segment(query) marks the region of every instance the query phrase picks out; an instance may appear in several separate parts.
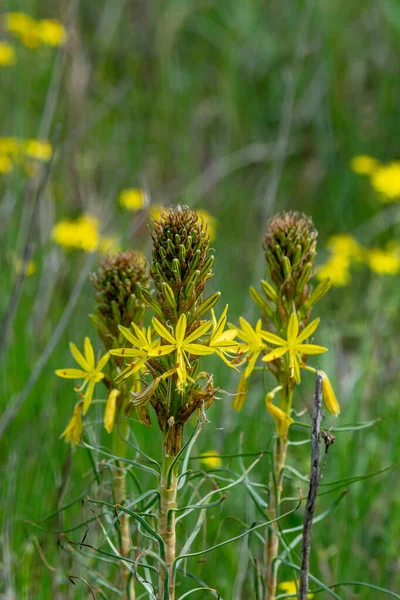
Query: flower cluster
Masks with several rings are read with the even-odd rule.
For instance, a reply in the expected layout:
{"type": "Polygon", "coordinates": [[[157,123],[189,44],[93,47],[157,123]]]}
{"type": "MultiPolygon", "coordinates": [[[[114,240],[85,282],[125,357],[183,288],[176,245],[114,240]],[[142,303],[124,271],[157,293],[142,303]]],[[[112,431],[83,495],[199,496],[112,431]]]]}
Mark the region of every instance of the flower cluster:
{"type": "Polygon", "coordinates": [[[368,176],[373,189],[378,193],[379,200],[384,203],[391,203],[400,201],[400,161],[396,160],[385,164],[370,156],[366,155],[360,155],[354,157],[351,161],[350,166],[355,173],[368,176]]]}
{"type": "Polygon", "coordinates": [[[121,207],[127,210],[135,212],[145,209],[149,204],[149,198],[145,191],[139,188],[129,188],[123,190],[120,192],[118,200],[121,207]]]}
{"type": "MultiPolygon", "coordinates": [[[[236,364],[247,364],[242,373],[233,407],[239,411],[245,402],[247,391],[247,381],[254,369],[259,356],[277,379],[278,386],[266,395],[265,402],[267,409],[275,420],[278,436],[285,438],[292,420],[290,416],[293,389],[301,380],[301,369],[306,368],[307,356],[324,353],[327,349],[309,342],[318,327],[319,318],[309,322],[311,309],[328,291],[331,283],[329,278],[324,278],[313,290],[311,279],[313,275],[313,263],[316,252],[316,241],[317,233],[310,219],[296,213],[289,212],[279,216],[268,222],[267,232],[264,241],[264,247],[270,281],[261,281],[262,293],[251,287],[251,296],[261,310],[267,328],[263,328],[261,318],[254,329],[244,318],[240,318],[237,336],[239,340],[239,354],[236,364]],[[280,396],[279,407],[272,403],[276,395],[280,396]]],[[[339,405],[326,397],[325,402],[328,409],[336,415],[340,412],[339,405]]],[[[325,388],[327,389],[329,380],[325,378],[325,388]]]]}
{"type": "MultiPolygon", "coordinates": [[[[134,407],[139,421],[150,427],[149,405],[154,409],[161,430],[165,438],[165,452],[174,457],[181,447],[183,426],[195,411],[207,409],[213,401],[217,390],[213,385],[212,375],[200,369],[200,357],[214,354],[232,368],[237,368],[232,363],[237,357],[236,328],[226,328],[228,306],[217,319],[213,309],[221,295],[217,292],[205,299],[201,296],[206,282],[212,275],[213,256],[209,256],[208,230],[203,220],[186,206],[163,211],[159,219],[154,219],[153,244],[153,259],[150,270],[157,293],[157,299],[148,289],[148,273],[144,259],[138,252],[130,251],[102,259],[98,272],[92,277],[97,293],[98,308],[91,318],[99,333],[107,352],[95,366],[93,348],[86,337],[84,355],[80,354],[75,345],[70,345],[71,352],[81,369],[58,369],[56,375],[66,378],[83,379],[83,385],[74,389],[84,398],[78,403],[64,436],[75,445],[79,439],[83,425],[82,417],[88,410],[96,383],[103,380],[109,392],[104,418],[106,430],[111,432],[116,416],[128,416],[134,407]],[[143,327],[144,309],[153,309],[154,314],[147,328],[143,327]],[[202,318],[210,311],[210,319],[202,318]],[[107,375],[101,371],[107,365],[107,375]],[[114,359],[108,362],[110,354],[114,359]]],[[[92,234],[92,249],[96,239],[92,234]]]]}
{"type": "Polygon", "coordinates": [[[100,230],[100,220],[94,215],[88,213],[82,215],[75,220],[65,219],[58,222],[53,228],[51,235],[53,241],[66,249],[79,249],[89,253],[97,251],[105,253],[113,254],[118,251],[118,241],[115,237],[102,236],[100,230]]]}
{"type": "Polygon", "coordinates": [[[34,173],[34,161],[46,162],[50,160],[52,153],[52,147],[49,141],[32,138],[28,139],[21,139],[13,137],[4,137],[0,139],[0,173],[5,174],[9,173],[13,170],[14,166],[23,165],[28,174],[34,173]]]}
{"type": "Polygon", "coordinates": [[[327,248],[329,255],[325,263],[318,267],[316,274],[318,279],[322,280],[328,277],[331,279],[332,285],[341,287],[349,284],[352,280],[351,269],[353,265],[358,266],[363,263],[372,271],[378,274],[394,275],[400,272],[400,248],[397,242],[392,241],[388,243],[385,249],[373,247],[369,249],[360,245],[355,238],[348,234],[338,234],[328,238],[327,248]]]}
{"type": "Polygon", "coordinates": [[[27,14],[22,12],[10,12],[2,15],[5,30],[9,32],[22,42],[26,46],[31,49],[35,49],[41,46],[47,46],[56,47],[65,44],[66,40],[66,31],[62,23],[56,19],[47,19],[35,20],[27,14]]]}

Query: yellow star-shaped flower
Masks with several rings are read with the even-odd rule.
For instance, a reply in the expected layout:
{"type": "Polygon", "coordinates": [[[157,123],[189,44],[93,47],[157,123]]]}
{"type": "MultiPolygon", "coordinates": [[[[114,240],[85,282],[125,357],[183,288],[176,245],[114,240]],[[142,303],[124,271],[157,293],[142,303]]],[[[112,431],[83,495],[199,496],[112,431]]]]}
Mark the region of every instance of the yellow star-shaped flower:
{"type": "Polygon", "coordinates": [[[293,312],[289,321],[286,340],[274,334],[267,332],[263,332],[263,338],[269,343],[279,347],[265,355],[262,360],[266,362],[269,362],[283,356],[287,353],[289,354],[289,361],[290,375],[298,384],[301,380],[300,373],[301,358],[302,354],[320,354],[326,352],[327,348],[311,344],[302,343],[313,334],[318,326],[320,319],[318,318],[311,322],[303,331],[299,336],[299,325],[297,315],[293,312]]]}
{"type": "Polygon", "coordinates": [[[267,332],[262,331],[262,327],[261,318],[257,323],[255,329],[242,317],[240,317],[239,322],[241,327],[238,331],[237,335],[239,339],[244,341],[237,346],[240,353],[246,353],[246,359],[248,363],[244,373],[245,380],[251,375],[256,362],[261,352],[267,348],[263,340],[263,338],[267,332]]]}
{"type": "Polygon", "coordinates": [[[133,363],[132,363],[122,371],[116,379],[117,383],[129,377],[141,369],[149,358],[150,352],[155,350],[160,347],[160,340],[152,341],[152,332],[150,326],[147,330],[147,335],[133,322],[132,326],[136,335],[135,335],[127,328],[119,325],[119,329],[124,336],[133,346],[133,348],[121,348],[109,350],[111,355],[127,358],[133,358],[138,359],[133,363]]]}
{"type": "Polygon", "coordinates": [[[70,349],[71,353],[81,369],[69,368],[55,370],[55,374],[60,377],[68,379],[82,379],[84,380],[81,386],[76,388],[76,391],[81,392],[87,387],[86,391],[83,397],[83,414],[86,414],[92,399],[95,385],[105,377],[102,371],[110,357],[108,352],[102,356],[96,366],[93,348],[89,338],[85,336],[84,345],[84,356],[78,349],[75,344],[70,343],[70,349]]]}
{"type": "Polygon", "coordinates": [[[166,355],[176,351],[178,382],[181,387],[186,386],[188,377],[187,370],[189,363],[187,355],[191,354],[196,356],[214,354],[214,349],[199,343],[194,342],[207,332],[211,325],[210,321],[204,323],[194,330],[189,336],[185,338],[187,323],[186,315],[182,314],[177,322],[175,330],[175,336],[159,321],[155,318],[152,319],[153,326],[157,333],[168,343],[150,351],[149,355],[154,357],[166,355]]]}
{"type": "Polygon", "coordinates": [[[236,354],[238,347],[238,343],[233,340],[238,334],[238,329],[229,329],[224,331],[227,319],[227,314],[228,306],[227,304],[218,321],[215,316],[213,309],[211,310],[212,316],[212,330],[208,345],[228,366],[237,370],[239,370],[227,358],[234,358],[228,353],[232,352],[236,354]]]}

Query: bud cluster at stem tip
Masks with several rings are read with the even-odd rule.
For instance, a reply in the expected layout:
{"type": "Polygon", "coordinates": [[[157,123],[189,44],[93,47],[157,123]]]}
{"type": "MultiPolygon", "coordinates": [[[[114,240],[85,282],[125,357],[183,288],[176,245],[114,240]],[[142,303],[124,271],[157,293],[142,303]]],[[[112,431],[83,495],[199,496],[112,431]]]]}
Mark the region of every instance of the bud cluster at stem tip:
{"type": "Polygon", "coordinates": [[[153,244],[153,258],[151,266],[151,274],[157,290],[157,298],[164,317],[175,324],[181,314],[185,314],[197,307],[196,303],[201,297],[206,280],[212,276],[213,256],[208,256],[209,244],[209,236],[208,229],[202,218],[187,207],[179,206],[175,209],[163,210],[159,219],[154,219],[153,244]]]}
{"type": "Polygon", "coordinates": [[[106,349],[112,348],[120,336],[119,325],[129,327],[131,322],[140,324],[143,319],[144,311],[144,304],[138,295],[138,287],[147,288],[149,284],[149,275],[145,258],[138,252],[131,250],[120,252],[112,256],[107,256],[101,260],[97,273],[92,274],[92,281],[97,292],[96,299],[98,306],[91,318],[101,337],[106,349]]]}

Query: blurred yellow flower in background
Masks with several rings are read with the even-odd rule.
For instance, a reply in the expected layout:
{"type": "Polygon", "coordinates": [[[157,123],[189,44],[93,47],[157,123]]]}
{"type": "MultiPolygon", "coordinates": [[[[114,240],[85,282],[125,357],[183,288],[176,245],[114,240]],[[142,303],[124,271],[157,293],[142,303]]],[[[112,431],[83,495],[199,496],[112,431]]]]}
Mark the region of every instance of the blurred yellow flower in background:
{"type": "Polygon", "coordinates": [[[64,44],[66,40],[66,31],[64,27],[61,22],[55,19],[44,19],[37,22],[37,33],[40,40],[42,44],[55,47],[60,46],[64,44]]]}
{"type": "MultiPolygon", "coordinates": [[[[288,594],[297,594],[296,582],[294,581],[287,581],[279,583],[279,589],[288,594]]],[[[309,593],[306,597],[310,599],[313,598],[313,594],[309,593]]]]}
{"type": "Polygon", "coordinates": [[[145,191],[139,188],[130,188],[122,190],[119,196],[119,202],[120,206],[128,210],[133,211],[138,211],[143,209],[147,207],[149,203],[149,199],[145,191]]]}
{"type": "Polygon", "coordinates": [[[54,227],[51,234],[54,242],[66,248],[73,249],[81,249],[87,252],[93,252],[97,250],[101,241],[99,230],[99,219],[93,215],[89,214],[85,214],[74,220],[65,219],[58,222],[54,227]]]}
{"type": "Polygon", "coordinates": [[[372,173],[380,164],[378,160],[368,155],[358,155],[353,157],[350,162],[350,166],[353,171],[358,174],[364,175],[368,175],[372,173]]]}
{"type": "Polygon", "coordinates": [[[27,14],[22,12],[12,12],[4,14],[5,24],[5,29],[16,36],[23,44],[29,48],[33,49],[37,48],[41,45],[54,46],[59,46],[64,44],[66,40],[66,30],[60,21],[56,19],[51,19],[35,20],[27,14]]]}
{"type": "Polygon", "coordinates": [[[100,238],[98,250],[99,248],[100,253],[113,255],[120,251],[121,247],[120,246],[120,242],[118,238],[114,236],[105,236],[100,238]]]}
{"type": "Polygon", "coordinates": [[[0,173],[2,174],[6,174],[12,171],[13,164],[11,160],[8,156],[4,154],[0,154],[0,173]]]}
{"type": "Polygon", "coordinates": [[[202,209],[195,210],[200,218],[201,217],[205,223],[210,237],[210,242],[211,242],[215,239],[216,235],[216,233],[217,219],[206,211],[202,209]]]}
{"type": "Polygon", "coordinates": [[[353,236],[349,234],[335,234],[337,235],[330,236],[327,243],[327,246],[332,253],[337,256],[343,256],[359,261],[363,260],[365,256],[365,253],[363,248],[353,236]]]}
{"type": "MultiPolygon", "coordinates": [[[[13,254],[12,259],[15,271],[17,274],[21,272],[21,270],[23,267],[24,263],[22,259],[13,254]]],[[[25,267],[25,271],[24,275],[29,277],[29,276],[33,275],[36,271],[36,266],[34,262],[35,261],[30,260],[26,265],[25,267]]]]}
{"type": "Polygon", "coordinates": [[[222,461],[217,451],[210,450],[201,454],[201,462],[206,466],[212,468],[220,468],[222,465],[222,461]]]}
{"type": "Polygon", "coordinates": [[[22,142],[22,148],[25,155],[31,158],[46,162],[50,160],[52,153],[52,146],[48,141],[36,139],[29,139],[22,142]]]}
{"type": "Polygon", "coordinates": [[[8,66],[16,64],[16,58],[14,49],[11,45],[6,42],[0,42],[0,66],[8,66]]]}
{"type": "Polygon", "coordinates": [[[386,165],[382,165],[375,169],[371,175],[371,185],[380,194],[381,201],[386,203],[395,202],[400,200],[400,161],[394,161],[386,165]]]}
{"type": "Polygon", "coordinates": [[[151,218],[155,220],[159,220],[161,216],[161,213],[164,207],[163,207],[160,205],[155,204],[150,206],[149,214],[151,218]]]}
{"type": "Polygon", "coordinates": [[[394,247],[389,245],[388,249],[384,250],[379,248],[373,248],[368,251],[367,258],[369,268],[376,273],[381,274],[396,275],[400,270],[400,254],[398,246],[394,247]]]}
{"type": "Polygon", "coordinates": [[[326,278],[329,277],[333,285],[339,287],[347,285],[351,281],[350,266],[350,260],[348,257],[339,255],[333,255],[322,265],[317,268],[316,273],[317,279],[321,281],[326,278]]]}

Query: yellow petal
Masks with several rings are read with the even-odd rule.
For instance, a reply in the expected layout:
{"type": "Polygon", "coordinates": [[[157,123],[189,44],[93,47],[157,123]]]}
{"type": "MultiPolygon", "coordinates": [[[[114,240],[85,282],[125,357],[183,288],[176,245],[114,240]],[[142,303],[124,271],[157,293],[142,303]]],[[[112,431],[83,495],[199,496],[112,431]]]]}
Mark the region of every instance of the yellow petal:
{"type": "Polygon", "coordinates": [[[247,366],[244,372],[245,378],[247,379],[251,374],[253,370],[258,357],[260,353],[258,352],[254,352],[250,358],[248,362],[247,366]]]}
{"type": "Polygon", "coordinates": [[[319,354],[327,352],[328,350],[327,348],[316,345],[310,344],[298,344],[300,345],[296,345],[296,350],[304,354],[319,354]]]}
{"type": "Polygon", "coordinates": [[[114,349],[110,350],[110,354],[115,356],[124,357],[135,357],[139,356],[141,353],[140,349],[134,348],[117,348],[119,349],[114,349]]]}
{"type": "Polygon", "coordinates": [[[104,425],[107,432],[109,433],[113,430],[116,412],[117,404],[117,399],[121,392],[117,389],[112,389],[109,394],[104,414],[104,425]]]}
{"type": "Polygon", "coordinates": [[[166,344],[168,345],[159,346],[155,348],[150,349],[148,355],[149,356],[163,356],[169,354],[177,349],[175,345],[166,344]]]}
{"type": "Polygon", "coordinates": [[[186,331],[187,323],[186,315],[182,314],[179,319],[176,325],[175,334],[176,342],[178,343],[182,343],[184,339],[186,331]]]}
{"type": "Polygon", "coordinates": [[[209,322],[206,322],[201,325],[196,329],[184,340],[185,344],[193,342],[204,335],[207,332],[211,325],[211,321],[207,321],[209,322]]]}
{"type": "Polygon", "coordinates": [[[299,327],[298,319],[296,313],[292,313],[290,317],[287,332],[287,341],[291,344],[293,344],[297,338],[299,327]]]}
{"type": "Polygon", "coordinates": [[[176,341],[171,334],[160,321],[154,317],[153,316],[152,323],[155,330],[160,336],[160,337],[164,339],[170,343],[176,346],[176,341]]]}
{"type": "Polygon", "coordinates": [[[72,368],[69,368],[65,369],[57,369],[55,372],[56,375],[63,378],[70,379],[79,379],[87,377],[87,373],[88,372],[77,369],[72,368]]]}
{"type": "Polygon", "coordinates": [[[272,351],[265,355],[262,359],[262,361],[267,362],[269,362],[284,355],[288,350],[287,346],[283,347],[277,348],[276,349],[272,351]]]}
{"type": "MultiPolygon", "coordinates": [[[[146,337],[140,329],[136,324],[132,322],[132,324],[131,324],[134,329],[136,335],[142,346],[144,346],[148,345],[148,341],[146,337]]],[[[151,342],[151,337],[150,339],[150,344],[151,342]]]]}
{"type": "Polygon", "coordinates": [[[94,353],[92,345],[89,338],[85,336],[84,343],[84,352],[85,358],[90,368],[90,370],[93,370],[95,365],[94,360],[94,353]]]}
{"type": "Polygon", "coordinates": [[[285,346],[287,345],[287,341],[280,337],[270,332],[264,331],[263,330],[260,332],[262,339],[263,339],[269,343],[279,346],[285,346]]]}
{"type": "Polygon", "coordinates": [[[275,421],[276,427],[277,432],[280,437],[285,437],[291,424],[293,423],[293,419],[287,414],[278,407],[272,404],[269,398],[269,395],[267,394],[265,401],[266,407],[269,412],[273,417],[275,421]]]}
{"type": "Polygon", "coordinates": [[[135,337],[131,331],[127,328],[121,325],[117,325],[120,331],[128,341],[136,347],[140,347],[141,345],[139,339],[135,337]]]}
{"type": "Polygon", "coordinates": [[[85,393],[83,401],[84,401],[83,406],[83,414],[85,415],[87,412],[91,403],[95,386],[95,382],[93,381],[89,381],[89,383],[85,393]]]}
{"type": "Polygon", "coordinates": [[[191,343],[193,344],[187,344],[185,343],[183,347],[185,352],[192,354],[199,355],[208,355],[213,353],[215,351],[211,348],[200,344],[191,343]]]}
{"type": "Polygon", "coordinates": [[[321,319],[317,318],[310,323],[297,338],[296,340],[296,344],[300,344],[301,343],[311,336],[315,331],[319,324],[320,320],[321,319]]]}
{"type": "Polygon", "coordinates": [[[74,343],[70,342],[69,347],[72,355],[75,360],[84,370],[89,372],[91,369],[89,364],[83,355],[78,349],[76,345],[74,343]]]}
{"type": "Polygon", "coordinates": [[[107,353],[102,356],[98,363],[96,367],[96,371],[102,371],[105,366],[107,363],[110,357],[110,355],[108,351],[107,353]]]}
{"type": "Polygon", "coordinates": [[[242,372],[239,382],[235,397],[232,406],[232,408],[237,411],[241,411],[246,400],[247,392],[247,381],[245,376],[245,372],[242,372]]]}
{"type": "Polygon", "coordinates": [[[81,410],[79,401],[74,408],[73,415],[71,419],[66,428],[61,435],[60,438],[65,437],[66,441],[71,443],[72,447],[79,443],[83,427],[82,420],[81,410]]]}

